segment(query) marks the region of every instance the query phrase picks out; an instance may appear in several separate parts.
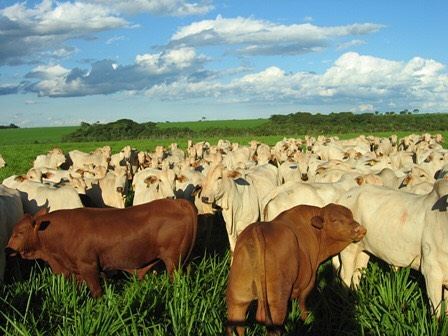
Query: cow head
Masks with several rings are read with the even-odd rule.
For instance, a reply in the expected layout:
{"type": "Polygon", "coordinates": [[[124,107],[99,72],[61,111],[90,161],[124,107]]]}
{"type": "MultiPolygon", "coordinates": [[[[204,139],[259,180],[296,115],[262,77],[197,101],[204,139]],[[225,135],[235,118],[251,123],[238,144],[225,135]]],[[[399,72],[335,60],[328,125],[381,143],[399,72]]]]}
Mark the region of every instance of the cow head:
{"type": "Polygon", "coordinates": [[[401,187],[410,186],[418,184],[425,182],[433,182],[433,179],[434,180],[426,170],[418,167],[413,167],[411,170],[402,182],[401,187]]]}
{"type": "Polygon", "coordinates": [[[228,209],[229,207],[228,193],[230,190],[229,181],[236,178],[241,177],[240,172],[232,170],[230,171],[224,168],[223,164],[219,164],[214,166],[210,167],[202,183],[201,201],[207,204],[217,204],[224,209],[228,209]]]}
{"type": "Polygon", "coordinates": [[[6,247],[7,251],[13,251],[20,254],[25,259],[34,259],[38,258],[38,253],[40,249],[40,243],[38,235],[38,232],[46,229],[49,223],[49,222],[40,217],[48,213],[48,208],[42,208],[33,216],[27,214],[15,225],[11,236],[6,247]]]}
{"type": "Polygon", "coordinates": [[[151,200],[167,198],[174,198],[175,196],[173,189],[166,176],[162,172],[159,176],[151,175],[147,177],[144,181],[147,189],[146,193],[152,194],[149,196],[151,200]]]}
{"type": "Polygon", "coordinates": [[[326,238],[329,245],[336,243],[343,247],[338,252],[330,251],[336,253],[337,253],[350,243],[359,241],[366,235],[366,229],[364,227],[354,220],[352,212],[347,208],[343,206],[331,203],[330,204],[322,208],[319,214],[311,218],[311,225],[318,230],[324,232],[326,238]]]}

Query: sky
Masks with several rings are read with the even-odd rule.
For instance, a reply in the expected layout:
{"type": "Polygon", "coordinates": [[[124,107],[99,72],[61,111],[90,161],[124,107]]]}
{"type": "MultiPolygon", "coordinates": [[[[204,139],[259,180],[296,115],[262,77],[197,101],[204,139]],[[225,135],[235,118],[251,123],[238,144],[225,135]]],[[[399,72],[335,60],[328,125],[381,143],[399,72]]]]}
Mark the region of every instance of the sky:
{"type": "Polygon", "coordinates": [[[417,109],[421,112],[448,112],[448,19],[448,1],[418,0],[401,1],[339,0],[238,0],[73,0],[69,1],[37,0],[0,0],[0,126],[12,123],[23,127],[78,125],[82,122],[108,122],[123,118],[146,122],[266,118],[274,114],[286,114],[302,111],[317,113],[351,111],[355,113],[396,111],[417,109]]]}

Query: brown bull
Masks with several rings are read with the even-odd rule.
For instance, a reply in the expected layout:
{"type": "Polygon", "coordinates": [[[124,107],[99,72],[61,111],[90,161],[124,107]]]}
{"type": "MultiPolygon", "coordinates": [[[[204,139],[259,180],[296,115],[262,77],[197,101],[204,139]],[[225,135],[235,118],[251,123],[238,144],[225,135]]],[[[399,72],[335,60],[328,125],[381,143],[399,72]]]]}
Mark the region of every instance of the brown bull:
{"type": "Polygon", "coordinates": [[[19,252],[24,259],[41,259],[48,262],[53,272],[69,277],[73,275],[80,281],[85,280],[94,298],[103,295],[99,280],[99,271],[123,270],[137,274],[140,279],[159,261],[163,261],[170,276],[179,264],[183,264],[190,254],[196,238],[197,226],[197,209],[186,200],[173,200],[163,199],[124,209],[104,209],[84,208],[61,210],[46,214],[27,215],[15,226],[7,247],[19,252]]]}
{"type": "Polygon", "coordinates": [[[338,253],[350,243],[361,240],[366,233],[366,229],[355,221],[350,210],[342,206],[334,204],[330,204],[322,208],[304,205],[297,206],[283,212],[271,222],[258,222],[250,225],[240,235],[237,242],[228,282],[226,300],[227,304],[228,318],[227,334],[231,335],[235,328],[238,335],[244,335],[244,323],[248,307],[253,300],[258,300],[256,320],[267,326],[269,334],[277,334],[281,331],[287,312],[288,300],[298,298],[301,311],[301,318],[305,319],[308,314],[305,303],[307,297],[315,284],[316,272],[321,262],[338,253]]]}

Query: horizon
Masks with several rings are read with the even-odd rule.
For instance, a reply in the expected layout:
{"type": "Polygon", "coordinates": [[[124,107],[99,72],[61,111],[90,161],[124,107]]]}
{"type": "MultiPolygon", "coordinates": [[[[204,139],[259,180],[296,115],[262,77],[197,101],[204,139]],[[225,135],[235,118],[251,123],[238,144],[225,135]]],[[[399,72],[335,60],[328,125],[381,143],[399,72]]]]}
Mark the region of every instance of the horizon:
{"type": "MultiPolygon", "coordinates": [[[[121,120],[125,119],[140,123],[152,122],[157,124],[182,123],[212,122],[225,121],[243,121],[264,120],[268,121],[273,115],[266,117],[250,118],[238,119],[234,118],[226,119],[205,119],[178,121],[158,121],[146,120],[138,122],[132,119],[128,118],[123,118],[112,120],[105,122],[94,121],[92,122],[86,122],[90,125],[97,124],[103,124],[112,123],[121,120]]],[[[377,111],[373,112],[364,112],[356,113],[349,111],[342,111],[325,113],[301,111],[295,112],[282,114],[280,115],[285,115],[299,113],[309,113],[313,115],[321,114],[322,115],[326,115],[344,113],[351,113],[355,115],[369,114],[373,114],[381,116],[391,115],[400,116],[400,111],[389,111],[381,112],[377,111]]],[[[65,125],[55,125],[33,126],[26,126],[22,127],[17,125],[13,123],[4,124],[0,124],[0,129],[11,129],[6,126],[13,125],[17,126],[20,128],[37,128],[70,127],[80,127],[81,123],[85,123],[85,121],[81,121],[79,124],[65,125]]],[[[405,114],[409,114],[422,116],[432,114],[448,114],[448,112],[420,112],[414,113],[411,111],[405,114]]]]}
{"type": "Polygon", "coordinates": [[[284,0],[275,4],[250,0],[244,2],[205,0],[142,0],[134,3],[121,0],[30,0],[26,1],[4,0],[0,5],[0,125],[12,123],[24,128],[34,127],[75,126],[84,121],[105,123],[124,118],[137,121],[170,122],[199,121],[203,116],[208,120],[264,119],[276,114],[289,114],[298,111],[326,114],[336,111],[359,112],[418,110],[422,113],[445,113],[448,109],[448,54],[442,41],[446,39],[448,3],[440,0],[406,3],[380,0],[374,3],[349,0],[338,2],[323,0],[311,3],[284,0]]]}

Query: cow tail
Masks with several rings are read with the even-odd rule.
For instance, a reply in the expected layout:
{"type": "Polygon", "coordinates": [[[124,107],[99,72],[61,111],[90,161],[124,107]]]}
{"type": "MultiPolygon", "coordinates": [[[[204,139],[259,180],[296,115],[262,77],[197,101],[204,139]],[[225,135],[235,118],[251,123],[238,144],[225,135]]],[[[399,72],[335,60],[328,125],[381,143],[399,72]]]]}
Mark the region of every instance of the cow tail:
{"type": "Polygon", "coordinates": [[[254,232],[255,249],[258,260],[255,263],[256,267],[255,278],[255,284],[257,292],[258,302],[256,317],[256,320],[267,325],[272,325],[272,320],[270,312],[267,294],[266,277],[266,268],[265,264],[266,258],[266,244],[264,235],[260,226],[260,224],[256,224],[254,232]]]}

